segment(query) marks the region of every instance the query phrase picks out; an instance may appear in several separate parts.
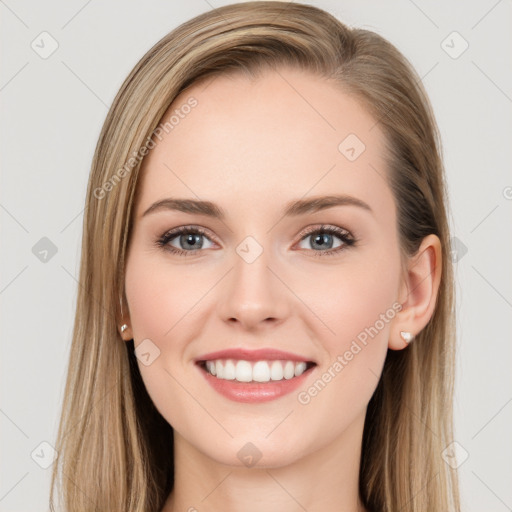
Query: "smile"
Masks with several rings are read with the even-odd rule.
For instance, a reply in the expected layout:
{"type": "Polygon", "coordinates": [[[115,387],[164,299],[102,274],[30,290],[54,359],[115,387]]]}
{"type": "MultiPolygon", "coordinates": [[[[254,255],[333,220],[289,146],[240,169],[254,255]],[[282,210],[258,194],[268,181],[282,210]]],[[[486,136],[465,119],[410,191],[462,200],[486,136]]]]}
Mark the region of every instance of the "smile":
{"type": "Polygon", "coordinates": [[[300,376],[315,364],[311,362],[284,360],[265,360],[253,361],[230,359],[217,359],[199,362],[202,368],[217,379],[228,380],[246,383],[254,382],[261,383],[276,381],[289,380],[300,376]]]}
{"type": "Polygon", "coordinates": [[[254,350],[250,350],[243,348],[233,348],[202,355],[195,359],[195,365],[209,386],[220,395],[234,402],[255,403],[265,402],[277,399],[291,393],[304,384],[317,365],[306,356],[269,348],[254,350]]]}

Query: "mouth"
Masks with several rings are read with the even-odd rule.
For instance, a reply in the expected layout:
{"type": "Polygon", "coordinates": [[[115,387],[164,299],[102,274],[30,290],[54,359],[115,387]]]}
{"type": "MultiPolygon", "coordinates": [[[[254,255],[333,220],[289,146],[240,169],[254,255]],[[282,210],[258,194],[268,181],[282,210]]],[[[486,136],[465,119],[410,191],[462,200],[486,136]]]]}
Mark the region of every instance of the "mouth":
{"type": "Polygon", "coordinates": [[[256,360],[250,360],[226,358],[218,358],[220,359],[199,360],[196,363],[204,372],[218,380],[232,381],[235,383],[263,383],[286,381],[295,379],[310,371],[317,364],[312,361],[296,361],[288,359],[256,360]]]}
{"type": "Polygon", "coordinates": [[[272,349],[247,350],[243,349],[228,349],[204,355],[195,360],[195,364],[206,381],[208,385],[220,395],[232,401],[252,404],[274,400],[290,394],[300,386],[305,384],[317,363],[299,355],[272,349]]]}
{"type": "Polygon", "coordinates": [[[194,360],[196,366],[210,387],[225,398],[237,402],[254,403],[270,401],[291,393],[309,380],[309,376],[317,365],[315,361],[295,353],[282,351],[270,347],[253,350],[242,348],[232,348],[209,353],[201,356],[194,360]]]}

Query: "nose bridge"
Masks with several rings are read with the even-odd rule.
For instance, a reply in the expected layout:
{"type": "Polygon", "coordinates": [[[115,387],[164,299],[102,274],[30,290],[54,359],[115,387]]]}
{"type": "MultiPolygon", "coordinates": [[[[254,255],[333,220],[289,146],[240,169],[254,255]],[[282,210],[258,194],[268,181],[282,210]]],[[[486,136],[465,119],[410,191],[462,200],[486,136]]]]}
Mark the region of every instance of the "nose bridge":
{"type": "Polygon", "coordinates": [[[235,249],[236,253],[233,260],[233,269],[228,280],[227,287],[223,298],[221,311],[225,320],[237,320],[246,327],[254,327],[258,324],[271,319],[275,322],[281,320],[286,316],[288,309],[286,305],[287,299],[285,290],[283,286],[274,274],[273,261],[270,248],[265,247],[252,237],[246,237],[235,249]]]}

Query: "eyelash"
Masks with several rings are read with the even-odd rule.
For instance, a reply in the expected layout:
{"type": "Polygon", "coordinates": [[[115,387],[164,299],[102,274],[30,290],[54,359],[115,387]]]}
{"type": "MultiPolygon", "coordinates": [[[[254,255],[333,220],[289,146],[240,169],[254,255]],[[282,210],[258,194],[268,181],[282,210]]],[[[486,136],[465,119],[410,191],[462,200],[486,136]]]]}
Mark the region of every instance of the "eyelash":
{"type": "MultiPolygon", "coordinates": [[[[343,243],[340,247],[326,251],[321,251],[307,250],[317,257],[321,257],[335,255],[346,249],[355,245],[357,241],[348,231],[334,226],[324,225],[319,226],[321,227],[307,228],[301,235],[300,241],[307,237],[317,233],[321,233],[335,235],[341,239],[343,243]]],[[[198,234],[210,239],[206,231],[202,227],[188,226],[183,226],[167,232],[155,241],[158,247],[180,256],[185,256],[194,255],[203,249],[198,249],[187,251],[182,250],[168,245],[169,242],[178,236],[185,233],[190,234],[198,234]]]]}

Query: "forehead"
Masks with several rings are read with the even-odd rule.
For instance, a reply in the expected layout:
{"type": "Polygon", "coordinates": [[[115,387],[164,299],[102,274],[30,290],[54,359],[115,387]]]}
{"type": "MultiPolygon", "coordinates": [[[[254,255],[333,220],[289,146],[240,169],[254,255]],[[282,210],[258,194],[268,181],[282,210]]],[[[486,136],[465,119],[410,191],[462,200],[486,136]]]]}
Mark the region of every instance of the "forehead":
{"type": "Polygon", "coordinates": [[[239,74],[221,75],[196,84],[179,95],[161,120],[161,126],[167,122],[167,130],[160,130],[155,146],[144,159],[139,182],[138,213],[153,201],[170,196],[207,199],[227,206],[243,203],[248,209],[273,200],[280,206],[291,198],[338,192],[355,195],[379,208],[388,208],[393,201],[385,179],[384,138],[376,121],[357,100],[332,82],[300,70],[284,69],[277,71],[267,71],[256,79],[239,74]]]}

